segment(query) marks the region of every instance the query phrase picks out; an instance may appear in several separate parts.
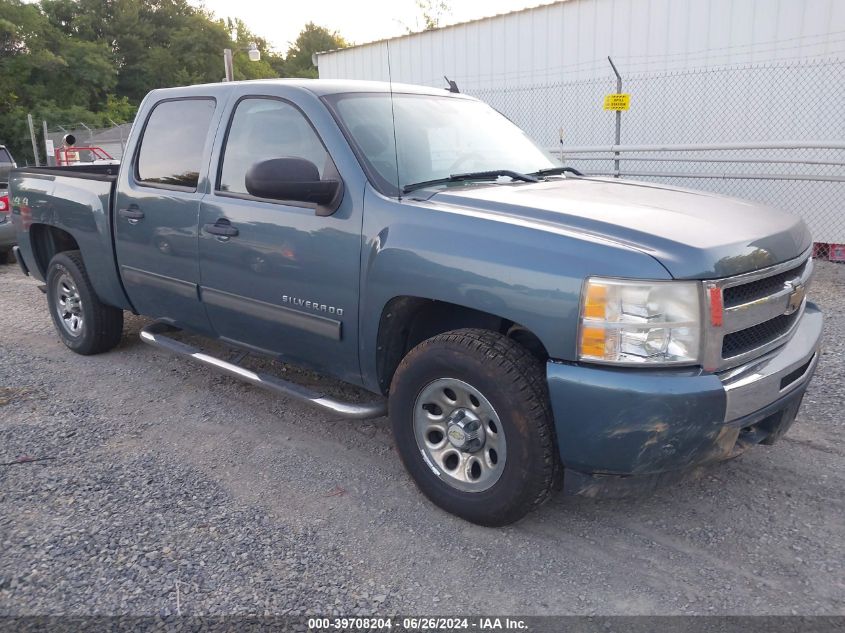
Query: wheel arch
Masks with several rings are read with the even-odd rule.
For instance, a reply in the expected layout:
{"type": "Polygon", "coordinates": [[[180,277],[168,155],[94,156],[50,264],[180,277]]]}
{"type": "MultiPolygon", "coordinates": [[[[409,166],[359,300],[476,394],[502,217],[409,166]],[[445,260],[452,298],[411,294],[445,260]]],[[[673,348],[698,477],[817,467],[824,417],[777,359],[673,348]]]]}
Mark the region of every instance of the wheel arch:
{"type": "Polygon", "coordinates": [[[57,253],[69,251],[81,250],[77,240],[68,232],[55,226],[36,222],[29,227],[32,251],[38,271],[45,280],[50,262],[57,253]]]}
{"type": "Polygon", "coordinates": [[[51,260],[59,253],[70,251],[78,251],[99,299],[108,304],[123,309],[135,311],[126,294],[117,271],[116,254],[111,242],[97,239],[97,235],[84,232],[79,232],[75,235],[65,228],[44,222],[34,222],[28,228],[28,238],[25,243],[29,253],[27,261],[31,258],[35,264],[29,268],[35,277],[45,281],[51,260]]]}
{"type": "Polygon", "coordinates": [[[529,329],[497,314],[445,301],[410,295],[392,297],[384,306],[381,312],[376,343],[376,366],[378,385],[382,393],[387,394],[394,374],[400,362],[409,351],[424,340],[448,331],[464,328],[484,329],[502,334],[517,341],[543,361],[549,359],[549,353],[538,336],[529,329]]]}

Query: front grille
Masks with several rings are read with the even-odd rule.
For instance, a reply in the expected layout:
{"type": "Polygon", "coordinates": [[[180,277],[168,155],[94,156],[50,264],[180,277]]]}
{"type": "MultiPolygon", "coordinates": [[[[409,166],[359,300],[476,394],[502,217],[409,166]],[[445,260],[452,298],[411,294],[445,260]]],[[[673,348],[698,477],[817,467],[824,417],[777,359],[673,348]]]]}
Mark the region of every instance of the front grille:
{"type": "Polygon", "coordinates": [[[799,306],[790,303],[801,295],[790,296],[790,285],[809,287],[813,272],[813,263],[808,250],[800,258],[738,276],[704,282],[707,305],[713,315],[718,313],[718,298],[723,307],[721,324],[712,318],[706,330],[702,358],[704,367],[723,370],[735,367],[768,352],[786,341],[795,329],[804,311],[804,302],[799,306]],[[791,308],[797,308],[792,314],[783,314],[791,308]]]}
{"type": "Polygon", "coordinates": [[[728,334],[723,338],[722,357],[726,359],[751,351],[768,343],[785,334],[792,326],[801,314],[801,310],[791,314],[778,316],[770,320],[742,330],[728,334]]]}
{"type": "Polygon", "coordinates": [[[770,296],[783,289],[786,281],[800,277],[803,272],[807,262],[805,261],[793,269],[765,278],[741,285],[725,288],[723,292],[723,299],[724,307],[728,308],[747,303],[770,296]]]}

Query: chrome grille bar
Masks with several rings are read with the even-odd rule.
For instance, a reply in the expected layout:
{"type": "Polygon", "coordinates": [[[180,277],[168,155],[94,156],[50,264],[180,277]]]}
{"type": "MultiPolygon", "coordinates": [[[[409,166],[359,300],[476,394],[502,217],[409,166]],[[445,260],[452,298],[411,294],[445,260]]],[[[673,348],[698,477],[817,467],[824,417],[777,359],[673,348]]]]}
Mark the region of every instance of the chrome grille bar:
{"type": "Polygon", "coordinates": [[[703,363],[705,370],[714,371],[734,367],[762,355],[787,341],[798,325],[806,303],[805,294],[813,273],[813,264],[810,248],[798,258],[757,271],[731,277],[704,282],[706,306],[705,315],[711,314],[712,288],[718,291],[718,297],[722,297],[726,288],[735,288],[779,276],[783,279],[782,284],[773,284],[773,292],[762,296],[758,293],[749,301],[724,308],[722,326],[714,326],[708,318],[704,330],[703,363]],[[737,334],[747,330],[750,340],[741,346],[743,352],[732,355],[727,349],[723,355],[726,335],[734,335],[731,339],[736,339],[737,334]],[[753,340],[754,336],[762,337],[758,346],[753,340]],[[756,327],[771,322],[772,328],[756,327]],[[777,332],[774,336],[769,336],[767,332],[777,332]],[[787,320],[780,317],[794,315],[787,320]]]}

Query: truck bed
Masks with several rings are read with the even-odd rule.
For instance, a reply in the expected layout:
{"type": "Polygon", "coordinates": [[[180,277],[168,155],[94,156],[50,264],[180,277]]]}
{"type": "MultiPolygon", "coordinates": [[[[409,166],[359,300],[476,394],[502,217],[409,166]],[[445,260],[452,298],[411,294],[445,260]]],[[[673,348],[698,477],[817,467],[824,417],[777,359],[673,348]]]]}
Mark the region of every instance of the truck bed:
{"type": "Polygon", "coordinates": [[[10,173],[10,197],[20,250],[29,269],[35,278],[43,279],[53,244],[70,236],[85,260],[91,281],[102,300],[116,307],[130,308],[119,276],[114,257],[112,203],[119,165],[80,165],[60,167],[30,167],[13,169],[10,173]]]}
{"type": "Polygon", "coordinates": [[[79,178],[102,180],[115,180],[119,170],[119,165],[86,165],[81,165],[62,166],[46,167],[30,167],[16,168],[11,172],[23,173],[44,174],[48,174],[79,178]]]}

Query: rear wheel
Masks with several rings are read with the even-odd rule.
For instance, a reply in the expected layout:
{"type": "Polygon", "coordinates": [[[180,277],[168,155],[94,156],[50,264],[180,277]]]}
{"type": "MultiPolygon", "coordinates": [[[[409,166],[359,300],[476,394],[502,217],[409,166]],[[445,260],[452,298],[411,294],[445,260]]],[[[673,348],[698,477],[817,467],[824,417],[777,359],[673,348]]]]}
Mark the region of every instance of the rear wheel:
{"type": "Polygon", "coordinates": [[[67,251],[58,254],[52,259],[47,272],[47,296],[50,313],[57,331],[65,345],[70,349],[82,355],[98,354],[110,350],[119,343],[122,334],[123,320],[123,310],[103,304],[97,296],[91,284],[80,255],[78,251],[67,251]]]}
{"type": "Polygon", "coordinates": [[[0,264],[6,264],[13,263],[14,259],[13,254],[11,249],[5,250],[0,249],[0,264]]]}
{"type": "Polygon", "coordinates": [[[553,433],[553,425],[542,363],[521,345],[495,332],[468,329],[445,333],[421,343],[404,358],[392,380],[390,398],[390,417],[398,450],[407,469],[423,493],[442,508],[474,523],[492,526],[506,525],[518,520],[550,496],[559,468],[553,433]]]}

